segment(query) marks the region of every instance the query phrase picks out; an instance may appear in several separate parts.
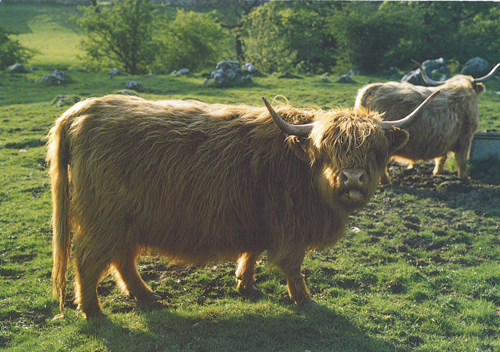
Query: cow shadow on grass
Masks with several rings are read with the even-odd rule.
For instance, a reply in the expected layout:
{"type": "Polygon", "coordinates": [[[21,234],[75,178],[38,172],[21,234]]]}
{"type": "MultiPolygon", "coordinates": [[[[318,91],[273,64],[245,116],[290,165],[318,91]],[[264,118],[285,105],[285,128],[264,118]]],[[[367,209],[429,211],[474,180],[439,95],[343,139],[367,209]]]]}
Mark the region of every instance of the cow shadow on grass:
{"type": "Polygon", "coordinates": [[[434,167],[433,162],[417,163],[413,169],[407,170],[395,163],[391,163],[389,168],[393,184],[386,186],[381,186],[380,191],[383,197],[387,196],[397,198],[400,194],[405,193],[420,199],[427,199],[437,204],[442,204],[450,209],[467,210],[472,210],[478,215],[497,215],[500,208],[500,174],[492,168],[473,169],[471,175],[472,181],[469,185],[457,178],[457,172],[445,170],[445,174],[433,176],[432,173],[434,167]]]}
{"type": "Polygon", "coordinates": [[[125,319],[112,316],[92,320],[79,324],[81,333],[86,334],[89,338],[103,341],[108,351],[287,351],[397,351],[401,352],[410,350],[404,347],[397,347],[383,340],[371,337],[346,317],[329,307],[311,304],[301,308],[291,304],[286,305],[266,299],[262,299],[252,303],[228,301],[220,301],[212,307],[199,309],[193,304],[178,309],[168,308],[152,309],[152,306],[139,306],[138,313],[142,328],[134,329],[125,319]]]}

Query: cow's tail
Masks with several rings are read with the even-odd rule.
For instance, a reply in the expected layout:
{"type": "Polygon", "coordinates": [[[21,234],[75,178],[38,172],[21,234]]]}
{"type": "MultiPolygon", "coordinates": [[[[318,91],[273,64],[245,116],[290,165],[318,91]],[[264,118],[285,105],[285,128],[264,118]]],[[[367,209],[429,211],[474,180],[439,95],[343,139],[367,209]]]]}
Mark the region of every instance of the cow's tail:
{"type": "Polygon", "coordinates": [[[51,165],[49,170],[52,193],[53,216],[52,218],[53,234],[53,265],[52,276],[54,295],[58,297],[61,314],[55,317],[63,317],[65,313],[64,308],[64,304],[66,296],[66,286],[67,280],[66,275],[69,259],[71,242],[70,211],[69,163],[69,155],[70,157],[68,134],[68,121],[71,109],[56,121],[56,123],[49,133],[48,149],[46,161],[51,165]]]}

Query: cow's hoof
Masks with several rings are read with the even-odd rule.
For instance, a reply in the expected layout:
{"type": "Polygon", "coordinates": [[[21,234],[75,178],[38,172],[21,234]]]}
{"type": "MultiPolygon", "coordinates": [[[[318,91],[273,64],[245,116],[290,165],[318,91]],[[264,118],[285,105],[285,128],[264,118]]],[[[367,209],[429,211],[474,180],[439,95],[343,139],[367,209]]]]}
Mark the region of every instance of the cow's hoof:
{"type": "Polygon", "coordinates": [[[162,299],[160,295],[154,293],[150,293],[139,295],[135,295],[130,293],[130,297],[133,298],[134,298],[138,301],[145,302],[154,302],[162,299]]]}
{"type": "Polygon", "coordinates": [[[472,179],[468,176],[466,177],[464,177],[461,179],[463,183],[467,185],[471,185],[472,183],[472,179]]]}
{"type": "Polygon", "coordinates": [[[101,311],[90,314],[84,313],[85,319],[87,320],[92,319],[105,318],[108,316],[101,311]]]}
{"type": "Polygon", "coordinates": [[[153,293],[142,299],[142,301],[147,302],[155,302],[159,300],[161,300],[161,296],[160,296],[157,294],[153,293]]]}
{"type": "Polygon", "coordinates": [[[243,295],[253,297],[258,297],[262,295],[261,291],[255,286],[253,285],[248,288],[239,288],[239,292],[243,295]]]}

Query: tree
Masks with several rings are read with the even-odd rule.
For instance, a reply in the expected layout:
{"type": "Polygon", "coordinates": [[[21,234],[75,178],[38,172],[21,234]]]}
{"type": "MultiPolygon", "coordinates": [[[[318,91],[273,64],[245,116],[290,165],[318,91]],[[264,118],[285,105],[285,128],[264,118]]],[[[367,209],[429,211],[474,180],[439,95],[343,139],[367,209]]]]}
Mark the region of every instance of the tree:
{"type": "Polygon", "coordinates": [[[463,63],[475,56],[488,56],[487,52],[482,44],[486,44],[492,38],[488,38],[478,29],[476,20],[482,16],[488,14],[491,9],[498,8],[497,3],[491,2],[385,2],[377,10],[385,16],[392,16],[397,15],[405,21],[397,28],[404,28],[399,34],[396,41],[397,45],[392,53],[387,52],[385,57],[399,65],[408,64],[411,58],[420,61],[432,58],[444,57],[446,59],[454,58],[463,63]]]}
{"type": "Polygon", "coordinates": [[[397,16],[392,13],[387,13],[379,11],[379,3],[373,2],[355,2],[351,3],[343,3],[341,10],[336,12],[331,18],[330,29],[337,41],[339,46],[335,58],[345,72],[350,68],[355,67],[366,73],[370,74],[381,70],[386,65],[387,61],[385,60],[387,53],[393,52],[398,43],[400,36],[407,32],[407,26],[405,25],[404,18],[397,16]]]}
{"type": "Polygon", "coordinates": [[[187,68],[193,71],[202,69],[210,64],[213,68],[217,62],[230,54],[229,44],[230,38],[227,32],[219,24],[214,21],[212,14],[204,14],[179,10],[174,21],[169,23],[165,21],[161,27],[160,34],[155,37],[156,56],[154,66],[155,70],[162,72],[168,72],[182,68],[187,68]]]}
{"type": "Polygon", "coordinates": [[[93,6],[85,8],[82,17],[74,19],[85,30],[86,38],[82,41],[82,45],[87,54],[86,64],[92,68],[102,70],[116,67],[130,74],[137,74],[147,72],[148,67],[154,61],[153,30],[155,26],[155,6],[151,0],[113,0],[112,6],[102,6],[100,12],[93,6]]]}
{"type": "Polygon", "coordinates": [[[304,73],[322,73],[331,69],[335,64],[334,56],[337,46],[337,41],[329,27],[330,16],[336,11],[336,4],[331,2],[270,2],[252,11],[242,22],[242,39],[246,48],[245,56],[263,72],[288,71],[298,71],[304,73]]]}
{"type": "Polygon", "coordinates": [[[18,41],[10,39],[8,35],[14,34],[14,33],[5,29],[0,26],[0,69],[3,69],[7,67],[16,63],[23,63],[30,59],[33,55],[34,51],[20,45],[18,41]]]}
{"type": "Polygon", "coordinates": [[[257,9],[247,16],[243,22],[242,37],[246,48],[245,55],[249,61],[253,63],[260,71],[270,73],[278,71],[288,71],[294,69],[295,58],[298,54],[289,46],[289,42],[284,34],[285,30],[282,23],[283,19],[283,11],[287,10],[281,2],[272,2],[257,9]]]}
{"type": "Polygon", "coordinates": [[[243,46],[241,39],[241,32],[244,20],[252,11],[264,2],[261,0],[192,0],[191,3],[195,8],[217,9],[218,16],[217,20],[223,28],[230,30],[234,36],[234,47],[235,59],[241,61],[245,60],[243,46]]]}

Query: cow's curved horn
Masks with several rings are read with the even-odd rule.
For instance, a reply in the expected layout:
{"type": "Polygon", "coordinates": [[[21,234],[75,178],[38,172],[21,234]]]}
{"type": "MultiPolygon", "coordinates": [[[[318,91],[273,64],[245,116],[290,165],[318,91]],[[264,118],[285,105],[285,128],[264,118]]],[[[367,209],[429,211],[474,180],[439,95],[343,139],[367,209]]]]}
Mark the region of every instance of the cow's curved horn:
{"type": "Polygon", "coordinates": [[[489,80],[494,76],[496,72],[500,67],[500,63],[498,63],[488,74],[483,77],[475,79],[474,78],[474,83],[481,83],[485,82],[489,80]]]}
{"type": "Polygon", "coordinates": [[[436,81],[428,77],[420,63],[412,59],[412,60],[418,67],[420,69],[421,75],[425,83],[426,83],[430,86],[438,86],[444,84],[444,81],[436,81]]]}
{"type": "Polygon", "coordinates": [[[438,90],[425,99],[414,111],[404,118],[400,120],[394,121],[378,121],[378,124],[383,128],[381,129],[387,130],[392,129],[397,127],[398,128],[405,129],[409,127],[413,124],[420,118],[424,111],[440,91],[438,90]]]}
{"type": "Polygon", "coordinates": [[[274,110],[266,99],[263,96],[262,98],[271,116],[278,127],[285,133],[289,135],[292,135],[304,137],[308,137],[311,131],[314,126],[314,123],[307,124],[301,125],[296,125],[290,124],[284,121],[274,110]]]}

